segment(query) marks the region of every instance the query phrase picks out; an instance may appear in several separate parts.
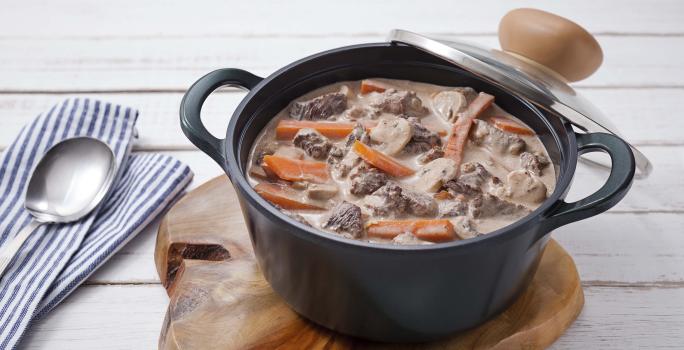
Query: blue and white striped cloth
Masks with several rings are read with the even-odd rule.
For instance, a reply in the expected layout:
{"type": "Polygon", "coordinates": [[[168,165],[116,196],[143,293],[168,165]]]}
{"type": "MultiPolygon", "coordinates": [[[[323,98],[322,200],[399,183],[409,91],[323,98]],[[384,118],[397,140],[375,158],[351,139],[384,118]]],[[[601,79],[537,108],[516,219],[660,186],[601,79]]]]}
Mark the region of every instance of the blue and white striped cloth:
{"type": "Polygon", "coordinates": [[[34,232],[11,262],[0,281],[0,349],[14,349],[31,321],[48,313],[110,257],[168,207],[191,180],[192,172],[187,166],[168,156],[156,154],[130,154],[136,119],[138,114],[136,110],[95,100],[77,98],[67,100],[55,106],[23,128],[16,140],[0,155],[0,246],[13,237],[32,219],[24,207],[24,193],[31,170],[47,149],[59,141],[76,136],[91,136],[107,142],[114,151],[120,167],[118,180],[106,202],[80,221],[71,224],[45,225],[34,232]]]}

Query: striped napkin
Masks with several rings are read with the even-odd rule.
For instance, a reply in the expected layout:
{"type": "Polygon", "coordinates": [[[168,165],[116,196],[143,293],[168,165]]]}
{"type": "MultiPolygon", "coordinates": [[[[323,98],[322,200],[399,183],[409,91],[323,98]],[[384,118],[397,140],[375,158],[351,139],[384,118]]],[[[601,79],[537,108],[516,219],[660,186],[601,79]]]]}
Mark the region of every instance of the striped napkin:
{"type": "Polygon", "coordinates": [[[134,128],[138,113],[134,109],[95,100],[77,98],[67,100],[55,106],[23,128],[16,140],[0,155],[0,246],[13,237],[32,219],[23,206],[25,189],[31,170],[48,148],[62,140],[78,136],[91,136],[107,142],[114,152],[119,165],[118,179],[107,201],[76,223],[44,225],[33,233],[10,264],[0,280],[0,349],[10,349],[15,347],[31,321],[47,314],[110,257],[167,208],[191,180],[193,174],[187,166],[168,156],[157,154],[131,154],[130,150],[135,133],[134,128]]]}

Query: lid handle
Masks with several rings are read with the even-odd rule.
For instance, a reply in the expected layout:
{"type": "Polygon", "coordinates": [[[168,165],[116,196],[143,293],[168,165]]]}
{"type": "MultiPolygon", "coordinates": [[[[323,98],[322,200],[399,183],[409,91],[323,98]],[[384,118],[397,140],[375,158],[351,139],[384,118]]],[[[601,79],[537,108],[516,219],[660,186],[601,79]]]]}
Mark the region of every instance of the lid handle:
{"type": "Polygon", "coordinates": [[[501,47],[504,51],[522,56],[556,72],[570,82],[578,81],[586,78],[595,72],[601,64],[603,59],[602,49],[594,37],[579,25],[565,18],[537,9],[522,8],[510,11],[500,21],[498,34],[501,47]]]}

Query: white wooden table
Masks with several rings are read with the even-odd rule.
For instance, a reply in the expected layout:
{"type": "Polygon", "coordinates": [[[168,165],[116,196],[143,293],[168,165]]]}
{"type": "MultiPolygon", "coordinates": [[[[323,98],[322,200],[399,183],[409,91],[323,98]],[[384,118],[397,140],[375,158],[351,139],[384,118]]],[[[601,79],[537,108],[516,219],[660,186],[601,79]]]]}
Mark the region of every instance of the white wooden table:
{"type": "MultiPolygon", "coordinates": [[[[538,7],[569,17],[595,33],[605,52],[605,64],[593,77],[577,84],[578,89],[615,120],[629,140],[640,147],[656,166],[651,178],[635,182],[628,198],[608,213],[558,230],[554,235],[575,257],[585,287],[586,305],[575,325],[553,346],[559,349],[684,347],[684,115],[680,106],[684,101],[684,1],[588,0],[549,3],[538,1],[420,1],[400,0],[327,3],[312,0],[280,2],[265,5],[252,1],[154,1],[122,0],[107,3],[83,0],[53,1],[24,0],[3,3],[0,9],[0,149],[4,149],[27,121],[66,95],[87,95],[140,108],[138,152],[165,152],[189,164],[196,174],[193,187],[221,173],[221,169],[189,143],[179,130],[177,109],[184,90],[199,76],[219,67],[240,67],[263,76],[294,60],[316,52],[348,44],[381,41],[391,28],[399,27],[423,33],[462,38],[497,47],[496,30],[499,18],[512,7],[538,7]]],[[[61,349],[155,349],[168,299],[156,276],[152,256],[157,225],[151,226],[121,251],[45,319],[35,323],[21,345],[26,348],[61,349]]],[[[221,135],[233,110],[245,93],[227,89],[211,96],[204,110],[204,120],[217,135],[221,135]]],[[[596,189],[607,175],[580,166],[570,198],[578,198],[596,189]]]]}

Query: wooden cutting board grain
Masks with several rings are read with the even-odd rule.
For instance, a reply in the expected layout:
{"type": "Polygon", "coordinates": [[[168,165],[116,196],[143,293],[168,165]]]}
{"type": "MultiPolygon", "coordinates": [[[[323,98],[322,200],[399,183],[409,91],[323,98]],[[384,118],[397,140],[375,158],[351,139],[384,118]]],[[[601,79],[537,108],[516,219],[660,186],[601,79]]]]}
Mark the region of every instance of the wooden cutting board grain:
{"type": "MultiPolygon", "coordinates": [[[[168,212],[159,229],[155,254],[155,261],[160,278],[170,297],[169,304],[159,341],[159,349],[303,349],[398,348],[394,345],[368,342],[339,334],[309,322],[296,314],[272,290],[261,274],[254,258],[249,238],[234,190],[224,175],[208,182],[189,193],[168,212]]],[[[550,345],[569,327],[579,314],[584,304],[584,296],[574,261],[559,244],[551,239],[544,253],[538,270],[529,287],[512,306],[500,315],[477,328],[434,343],[398,346],[404,349],[542,349],[550,345]]]]}

